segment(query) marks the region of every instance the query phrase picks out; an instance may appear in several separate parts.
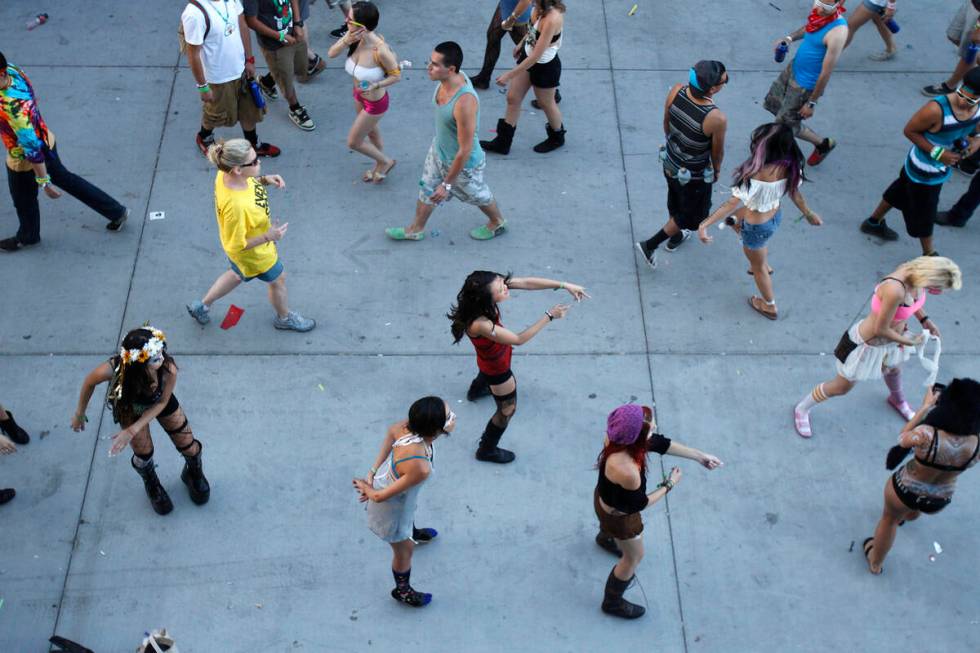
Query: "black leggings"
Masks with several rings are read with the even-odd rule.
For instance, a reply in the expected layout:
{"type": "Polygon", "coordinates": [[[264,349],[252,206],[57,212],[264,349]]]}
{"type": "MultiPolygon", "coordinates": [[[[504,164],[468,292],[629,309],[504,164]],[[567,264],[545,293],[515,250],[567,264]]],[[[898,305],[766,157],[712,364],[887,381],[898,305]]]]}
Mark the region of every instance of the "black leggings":
{"type": "MultiPolygon", "coordinates": [[[[483,66],[476,77],[489,81],[500,55],[501,42],[506,32],[501,28],[501,19],[499,3],[487,28],[487,41],[483,66]]],[[[510,32],[510,36],[515,45],[521,42],[524,38],[528,29],[526,24],[515,25],[510,32]]]]}

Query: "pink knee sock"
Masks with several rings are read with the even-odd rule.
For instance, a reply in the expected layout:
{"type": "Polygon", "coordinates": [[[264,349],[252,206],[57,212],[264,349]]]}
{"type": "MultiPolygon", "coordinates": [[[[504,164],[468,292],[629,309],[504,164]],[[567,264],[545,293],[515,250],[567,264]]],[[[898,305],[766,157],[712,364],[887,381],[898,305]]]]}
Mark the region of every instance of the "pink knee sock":
{"type": "Polygon", "coordinates": [[[898,366],[891,368],[886,368],[883,375],[884,382],[890,391],[890,396],[893,401],[898,404],[905,403],[906,399],[902,389],[901,370],[898,366]]]}

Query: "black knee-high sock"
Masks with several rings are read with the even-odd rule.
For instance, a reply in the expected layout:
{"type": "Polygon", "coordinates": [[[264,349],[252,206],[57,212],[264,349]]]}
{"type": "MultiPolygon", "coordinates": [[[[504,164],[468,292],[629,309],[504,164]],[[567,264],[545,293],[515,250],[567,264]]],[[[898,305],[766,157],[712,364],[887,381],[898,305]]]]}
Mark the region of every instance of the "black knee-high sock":
{"type": "Polygon", "coordinates": [[[208,129],[202,126],[200,129],[199,134],[202,140],[206,140],[211,137],[213,133],[213,129],[208,129]]]}
{"type": "Polygon", "coordinates": [[[245,130],[243,127],[242,130],[244,136],[255,149],[258,145],[257,129],[253,128],[252,130],[245,130]]]}
{"type": "Polygon", "coordinates": [[[275,81],[273,76],[270,72],[265,75],[260,77],[260,81],[268,87],[275,85],[275,81]]]}
{"type": "Polygon", "coordinates": [[[647,249],[652,251],[658,247],[662,243],[671,237],[662,229],[661,229],[652,237],[645,242],[647,249]]]}
{"type": "Polygon", "coordinates": [[[502,427],[497,425],[492,418],[488,422],[480,441],[480,449],[492,450],[496,448],[502,436],[506,429],[506,425],[502,427]]]}

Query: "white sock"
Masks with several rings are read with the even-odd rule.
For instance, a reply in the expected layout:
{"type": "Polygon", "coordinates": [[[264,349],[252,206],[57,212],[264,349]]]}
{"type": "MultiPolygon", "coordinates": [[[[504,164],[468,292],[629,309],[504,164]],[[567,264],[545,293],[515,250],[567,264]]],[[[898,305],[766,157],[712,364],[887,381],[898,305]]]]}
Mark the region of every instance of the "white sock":
{"type": "Polygon", "coordinates": [[[796,405],[796,409],[798,412],[807,413],[818,403],[813,397],[813,392],[808,392],[800,402],[796,405]]]}

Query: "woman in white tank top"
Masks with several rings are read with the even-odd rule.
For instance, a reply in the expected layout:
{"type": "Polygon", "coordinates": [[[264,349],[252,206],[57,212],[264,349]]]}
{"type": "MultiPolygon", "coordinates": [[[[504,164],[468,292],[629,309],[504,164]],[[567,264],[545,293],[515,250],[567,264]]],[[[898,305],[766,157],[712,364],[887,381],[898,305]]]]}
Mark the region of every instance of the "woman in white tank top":
{"type": "Polygon", "coordinates": [[[353,4],[347,15],[348,32],[329,48],[328,56],[333,59],[346,50],[348,55],[345,64],[345,70],[353,77],[353,93],[356,117],[347,137],[347,147],[375,160],[375,165],[363,173],[362,180],[368,183],[381,183],[397,162],[385,154],[378,124],[389,107],[387,88],[401,80],[401,71],[394,53],[381,36],[374,32],[380,17],[378,9],[372,2],[362,1],[353,4]]]}
{"type": "Polygon", "coordinates": [[[772,271],[767,262],[767,244],[781,223],[780,199],[787,194],[810,224],[817,226],[822,224],[821,218],[809,208],[799,188],[804,179],[803,172],[805,160],[789,127],[779,123],[769,123],[756,128],[752,134],[749,157],[733,173],[732,197],[700,224],[698,234],[702,242],[709,243],[713,240],[706,230],[710,225],[733,214],[737,217],[732,226],[741,238],[745,255],[750,264],[749,274],[753,275],[761,297],[752,294],[748,301],[753,310],[774,321],[778,316],[771,277],[772,271]]]}

